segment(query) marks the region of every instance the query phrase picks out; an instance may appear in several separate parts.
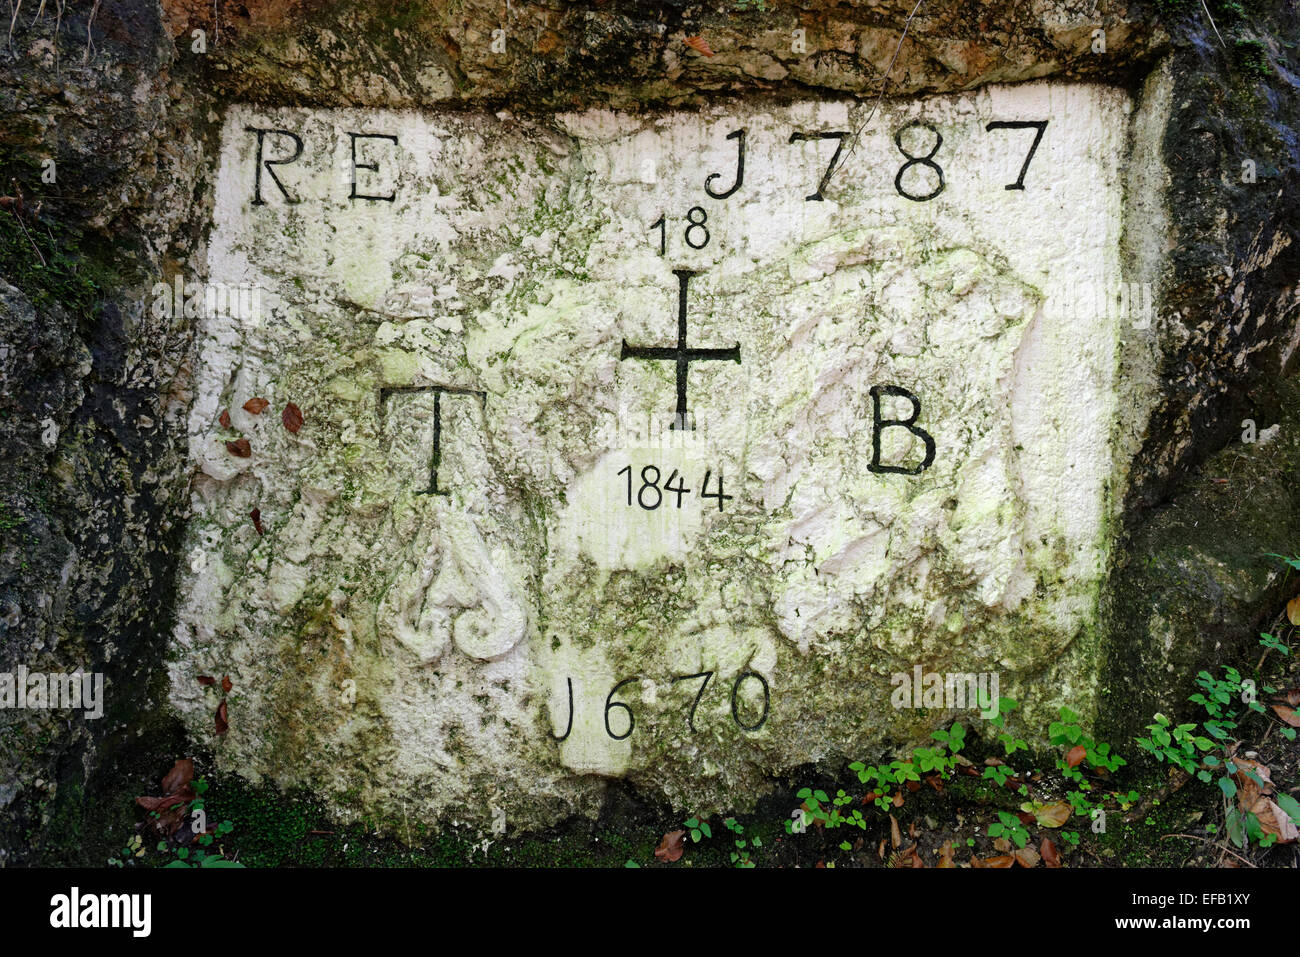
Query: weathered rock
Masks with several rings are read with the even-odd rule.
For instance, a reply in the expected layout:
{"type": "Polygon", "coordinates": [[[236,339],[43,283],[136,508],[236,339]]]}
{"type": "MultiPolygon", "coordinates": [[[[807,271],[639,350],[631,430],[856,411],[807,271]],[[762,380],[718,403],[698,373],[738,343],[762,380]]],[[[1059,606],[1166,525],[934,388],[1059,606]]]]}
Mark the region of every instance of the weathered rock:
{"type": "MultiPolygon", "coordinates": [[[[1270,446],[1235,449],[1243,418],[1274,426],[1297,362],[1297,77],[1295,11],[1282,3],[1212,8],[1213,29],[1196,3],[1129,4],[923,5],[896,47],[913,2],[776,5],[512,4],[409,6],[333,2],[217,5],[195,2],[98,4],[87,50],[87,9],[17,22],[0,78],[5,180],[16,179],[74,269],[37,274],[25,237],[4,219],[5,449],[4,664],[56,669],[96,666],[109,674],[110,718],[72,727],[52,713],[7,714],[15,744],[0,792],[8,807],[2,844],[22,858],[48,801],[60,828],[80,812],[80,788],[169,696],[205,735],[189,662],[224,650],[238,675],[227,766],[290,783],[312,765],[344,812],[473,801],[453,814],[484,824],[554,818],[600,798],[600,774],[620,773],[675,798],[721,803],[797,759],[852,756],[925,732],[939,715],[877,713],[887,682],[858,710],[817,707],[819,693],[920,661],[974,672],[1022,639],[1023,655],[1005,666],[1030,712],[1067,699],[1122,732],[1182,695],[1176,677],[1202,662],[1202,640],[1249,643],[1279,595],[1256,549],[1294,553],[1294,448],[1288,429],[1270,446]],[[986,230],[920,246],[916,224],[823,222],[824,232],[728,278],[719,263],[692,281],[691,342],[748,345],[763,363],[695,363],[690,398],[701,415],[732,373],[753,374],[754,422],[784,440],[725,461],[708,445],[690,463],[747,475],[726,536],[716,515],[679,529],[673,547],[653,554],[589,532],[622,504],[582,477],[605,467],[590,441],[626,396],[643,412],[673,395],[667,364],[617,359],[613,342],[667,343],[677,293],[663,265],[627,273],[611,264],[650,244],[649,218],[614,194],[637,187],[572,159],[619,152],[553,114],[618,108],[649,130],[675,106],[705,111],[671,121],[700,143],[699,168],[670,188],[699,192],[708,171],[729,179],[729,143],[708,117],[764,122],[858,97],[849,116],[864,117],[891,61],[890,95],[982,92],[996,82],[1106,83],[1133,112],[1099,140],[1085,167],[1120,173],[1087,201],[1120,209],[1075,268],[1089,281],[1151,290],[1156,318],[1144,329],[1104,310],[1079,325],[1087,343],[1115,356],[1074,393],[1089,420],[1090,477],[1070,507],[1012,495],[1010,508],[942,516],[901,501],[895,515],[911,565],[890,566],[821,601],[823,623],[805,632],[802,568],[864,567],[867,480],[841,471],[873,408],[860,393],[907,352],[869,356],[871,338],[810,291],[870,275],[857,295],[879,305],[891,249],[939,309],[985,295],[1037,307],[1050,289],[989,248],[986,230]],[[449,297],[422,318],[382,297],[444,266],[408,258],[381,276],[404,237],[371,233],[354,287],[311,259],[341,241],[304,229],[303,262],[223,259],[220,124],[246,101],[267,117],[340,116],[284,108],[420,110],[412,121],[487,132],[481,154],[451,158],[438,195],[457,199],[476,160],[500,195],[541,196],[562,213],[555,224],[519,222],[514,236],[484,212],[449,297]],[[965,646],[930,638],[915,657],[899,643],[928,593],[915,581],[882,648],[859,629],[925,555],[944,556],[965,646]],[[236,281],[255,272],[265,279],[270,321],[254,333],[153,314],[155,282],[236,281]],[[379,388],[436,382],[472,390],[442,396],[450,497],[412,494],[432,437],[411,425],[431,412],[428,395],[393,392],[381,417],[379,388]],[[754,678],[744,681],[733,716],[725,683],[770,650],[789,687],[774,683],[768,745],[740,726],[763,706],[754,678]],[[224,454],[214,398],[268,385],[276,404],[254,420],[233,403],[231,433],[251,436],[249,458],[224,454]],[[647,730],[663,714],[672,733],[617,740],[604,728],[605,685],[638,674],[620,693],[647,730]],[[1273,457],[1254,494],[1184,476],[1257,451],[1273,457]],[[1023,570],[997,552],[1050,515],[1066,515],[1065,551],[1037,544],[1023,570]],[[504,793],[527,769],[424,775],[440,741],[448,766],[525,756],[536,776],[521,795],[504,793]],[[670,682],[692,656],[720,666],[696,714],[701,746],[681,727],[697,680],[670,682]],[[185,609],[168,690],[159,678],[174,607],[185,609]],[[172,544],[187,511],[190,460],[202,464],[185,553],[172,544]],[[1033,583],[1018,618],[989,610],[991,595],[1020,595],[1015,582],[1033,583]],[[278,410],[291,398],[305,409],[302,432],[284,432],[278,410]],[[579,717],[559,747],[545,737],[563,734],[570,673],[579,717]],[[396,792],[348,794],[347,779],[387,781],[396,792]],[[833,408],[845,417],[824,437],[803,426],[833,408]],[[816,349],[861,349],[862,361],[836,367],[816,349]],[[1202,522],[1198,514],[1222,493],[1234,510],[1202,522]],[[58,159],[58,184],[41,183],[43,158],[58,159]],[[194,610],[221,607],[192,637],[194,610]],[[773,733],[784,702],[795,702],[786,731],[773,733]],[[318,385],[335,389],[322,405],[305,398],[318,385]],[[302,307],[320,292],[335,298],[319,311],[302,307]],[[263,538],[247,513],[261,501],[263,538]],[[1012,536],[992,534],[1001,511],[1012,536]]],[[[958,323],[947,343],[982,360],[968,390],[970,419],[988,426],[987,502],[1039,452],[1002,441],[1019,390],[995,377],[1035,323],[1012,307],[986,338],[958,323]]],[[[915,105],[887,99],[842,173],[891,180],[900,158],[887,134],[915,105]]],[[[945,383],[917,423],[953,428],[959,363],[924,349],[916,367],[945,383]]],[[[955,489],[977,459],[973,434],[919,479],[955,489]]],[[[939,105],[946,155],[974,140],[939,105]]],[[[337,195],[348,158],[338,143],[321,195],[337,195]]],[[[759,224],[714,242],[773,242],[759,224]]],[[[503,208],[487,193],[464,196],[466,209],[503,208]]],[[[1039,217],[997,226],[1033,236],[1039,217]]],[[[1060,474],[1062,461],[1038,461],[1032,474],[1060,474]]],[[[907,330],[908,304],[884,328],[907,330]]],[[[1045,442],[1080,437],[1074,421],[1045,442]]],[[[945,203],[960,200],[951,166],[945,203]]]]}

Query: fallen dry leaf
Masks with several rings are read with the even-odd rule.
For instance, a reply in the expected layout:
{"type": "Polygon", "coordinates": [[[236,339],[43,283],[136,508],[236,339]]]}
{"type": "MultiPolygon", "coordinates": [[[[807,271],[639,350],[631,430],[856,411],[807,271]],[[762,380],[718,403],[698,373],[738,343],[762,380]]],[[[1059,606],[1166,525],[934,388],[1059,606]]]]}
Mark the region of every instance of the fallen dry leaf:
{"type": "Polygon", "coordinates": [[[698,35],[686,38],[682,41],[688,46],[700,53],[706,56],[711,57],[715,55],[709,45],[702,37],[698,35]]]}
{"type": "Polygon", "coordinates": [[[679,860],[684,855],[684,844],[685,830],[674,830],[664,834],[654,852],[654,858],[672,863],[679,860]]]}
{"type": "Polygon", "coordinates": [[[1062,801],[1044,805],[1037,802],[1029,802],[1022,805],[1022,809],[1032,814],[1034,820],[1041,826],[1052,828],[1058,828],[1064,825],[1069,819],[1073,812],[1070,804],[1062,801]]]}
{"type": "Polygon", "coordinates": [[[1082,745],[1075,745],[1066,753],[1066,762],[1069,768],[1074,768],[1083,762],[1086,756],[1086,748],[1082,745]]]}
{"type": "Polygon", "coordinates": [[[954,850],[951,839],[942,845],[939,850],[940,859],[936,867],[941,868],[956,868],[953,857],[954,850]]]}
{"type": "Polygon", "coordinates": [[[904,803],[904,798],[902,792],[899,791],[894,794],[892,801],[894,807],[901,807],[904,803]]]}
{"type": "Polygon", "coordinates": [[[1012,868],[1017,860],[1013,855],[999,855],[985,859],[980,865],[972,865],[988,868],[1012,868]]]}
{"type": "Polygon", "coordinates": [[[1012,846],[1009,840],[998,836],[993,842],[994,849],[1000,852],[1006,853],[1010,851],[1012,846]]]}
{"type": "Polygon", "coordinates": [[[254,508],[250,514],[256,531],[260,536],[265,534],[264,527],[261,520],[260,508],[254,508]]]}
{"type": "Polygon", "coordinates": [[[1017,863],[1026,868],[1033,868],[1038,864],[1041,858],[1037,851],[1030,847],[1024,847],[1016,850],[1013,855],[1017,863]]]}
{"type": "Polygon", "coordinates": [[[1295,842],[1300,835],[1300,831],[1290,817],[1277,804],[1267,797],[1260,795],[1252,809],[1264,833],[1277,835],[1277,842],[1283,844],[1295,842]]]}
{"type": "Polygon", "coordinates": [[[223,409],[219,416],[219,422],[222,427],[228,429],[232,427],[229,411],[228,409],[223,409]]]}
{"type": "Polygon", "coordinates": [[[193,798],[195,792],[189,791],[188,795],[184,793],[171,794],[163,797],[140,796],[136,798],[136,803],[147,811],[154,812],[160,812],[179,803],[184,803],[193,798]]]}
{"type": "Polygon", "coordinates": [[[293,401],[286,404],[282,414],[282,422],[285,428],[292,433],[297,433],[301,428],[304,423],[304,418],[301,410],[293,401]]]}
{"type": "Polygon", "coordinates": [[[248,438],[241,438],[237,440],[227,440],[224,445],[229,453],[238,457],[247,458],[251,456],[251,447],[248,438]]]}
{"type": "Polygon", "coordinates": [[[1044,837],[1040,845],[1040,854],[1045,867],[1050,868],[1057,868],[1061,867],[1059,853],[1055,845],[1049,838],[1044,837]]]}
{"type": "Polygon", "coordinates": [[[270,404],[267,400],[261,397],[255,397],[250,399],[243,404],[243,409],[253,415],[260,415],[270,404]]]}
{"type": "Polygon", "coordinates": [[[901,831],[897,820],[891,813],[890,817],[891,831],[891,841],[892,847],[896,849],[901,847],[901,831]]]}
{"type": "Polygon", "coordinates": [[[172,795],[187,787],[193,779],[194,771],[194,765],[192,759],[178,759],[161,782],[165,794],[172,795]]]}
{"type": "Polygon", "coordinates": [[[215,733],[219,735],[227,733],[228,728],[228,719],[227,702],[223,698],[217,709],[215,716],[215,733]]]}
{"type": "Polygon", "coordinates": [[[228,693],[233,689],[233,684],[228,675],[222,677],[221,686],[224,693],[228,693]]]}
{"type": "Polygon", "coordinates": [[[1290,688],[1284,694],[1285,702],[1293,707],[1300,707],[1300,688],[1290,688]]]}
{"type": "Polygon", "coordinates": [[[1280,719],[1290,726],[1294,728],[1300,727],[1300,720],[1297,716],[1294,708],[1288,705],[1274,704],[1271,707],[1280,719]]]}
{"type": "Polygon", "coordinates": [[[214,677],[206,675],[200,675],[197,677],[198,683],[202,686],[210,686],[215,684],[216,680],[214,677]]]}
{"type": "Polygon", "coordinates": [[[1300,627],[1300,594],[1287,603],[1286,609],[1287,617],[1291,625],[1300,627]]]}

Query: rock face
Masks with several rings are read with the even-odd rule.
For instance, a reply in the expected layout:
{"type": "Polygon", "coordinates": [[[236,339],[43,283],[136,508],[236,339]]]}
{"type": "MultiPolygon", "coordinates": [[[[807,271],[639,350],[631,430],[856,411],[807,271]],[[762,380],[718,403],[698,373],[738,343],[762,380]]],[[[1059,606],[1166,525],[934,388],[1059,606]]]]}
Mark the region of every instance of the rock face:
{"type": "Polygon", "coordinates": [[[1117,735],[1184,696],[1179,677],[1221,646],[1249,640],[1280,594],[1266,553],[1300,550],[1289,389],[1298,350],[1296,88],[1293,9],[1215,10],[1217,33],[1190,3],[1089,12],[1055,4],[934,7],[897,4],[511,6],[466,2],[424,11],[345,3],[219,5],[119,3],[20,29],[5,62],[6,150],[34,217],[4,212],[6,442],[5,500],[21,536],[6,544],[4,665],[106,671],[110,720],[67,726],[54,713],[4,715],[21,733],[4,781],[13,855],[30,856],[29,824],[76,817],[83,785],[144,721],[176,715],[227,770],[317,786],[342,814],[439,816],[489,827],[543,823],[596,805],[611,776],[696,808],[736,806],[785,768],[879,753],[970,709],[897,707],[895,675],[991,675],[1024,706],[1029,736],[1063,703],[1117,735]],[[58,286],[35,260],[77,238],[89,283],[58,286]],[[230,732],[211,737],[218,693],[197,675],[231,674],[230,732]],[[1268,444],[1242,444],[1243,418],[1267,434],[1268,444]],[[43,226],[53,246],[28,249],[24,231],[43,226]],[[60,178],[42,183],[42,159],[53,156],[60,178]]]}
{"type": "Polygon", "coordinates": [[[1116,379],[1121,334],[1151,334],[1150,302],[1120,303],[1123,160],[1131,100],[1110,87],[1039,83],[886,105],[856,142],[871,106],[824,100],[776,108],[761,101],[643,117],[595,110],[526,122],[503,116],[231,108],[224,122],[208,276],[225,287],[258,289],[260,309],[217,311],[199,323],[200,366],[189,431],[197,479],[172,677],[172,701],[206,732],[215,703],[192,676],[228,672],[244,693],[225,753],[232,766],[272,772],[287,763],[339,793],[357,786],[411,800],[413,781],[434,781],[418,813],[447,812],[479,800],[515,819],[548,795],[598,787],[591,775],[639,777],[686,803],[719,802],[776,770],[876,746],[921,726],[914,713],[891,706],[892,675],[986,673],[1043,719],[1064,703],[1089,709],[1101,670],[1093,650],[1114,505],[1105,492],[1127,469],[1115,397],[1151,404],[1148,382],[1116,379]],[[256,400],[301,405],[309,422],[295,434],[256,400]],[[819,714],[833,716],[823,736],[806,733],[819,714]],[[1030,692],[1050,672],[1052,694],[1030,692]]]}

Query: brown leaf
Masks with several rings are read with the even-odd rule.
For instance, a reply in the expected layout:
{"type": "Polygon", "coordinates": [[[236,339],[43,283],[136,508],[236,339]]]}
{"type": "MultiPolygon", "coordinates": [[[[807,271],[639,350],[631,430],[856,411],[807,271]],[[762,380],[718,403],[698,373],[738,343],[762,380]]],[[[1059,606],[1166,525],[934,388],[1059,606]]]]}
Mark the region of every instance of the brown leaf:
{"type": "Polygon", "coordinates": [[[1058,828],[1062,826],[1069,820],[1073,813],[1071,805],[1066,802],[1062,801],[1046,805],[1040,805],[1035,802],[1024,806],[1032,814],[1033,818],[1041,827],[1058,828]]]}
{"type": "Polygon", "coordinates": [[[260,536],[266,534],[262,523],[260,509],[255,507],[250,513],[255,529],[260,536]]]}
{"type": "Polygon", "coordinates": [[[223,698],[217,709],[215,716],[215,733],[219,735],[226,733],[229,727],[228,722],[227,702],[223,698]]]}
{"type": "Polygon", "coordinates": [[[1259,789],[1262,784],[1262,794],[1273,794],[1275,786],[1271,779],[1271,773],[1269,767],[1257,761],[1244,757],[1234,755],[1232,759],[1238,770],[1233,775],[1238,784],[1244,788],[1251,787],[1259,789]],[[1251,771],[1259,780],[1261,784],[1257,785],[1253,779],[1245,773],[1245,769],[1251,771]]]}
{"type": "Polygon", "coordinates": [[[1059,854],[1056,847],[1050,838],[1044,837],[1040,845],[1040,854],[1045,867],[1050,868],[1057,868],[1061,867],[1059,854]]]}
{"type": "Polygon", "coordinates": [[[1284,694],[1285,699],[1288,704],[1293,707],[1300,707],[1300,688],[1292,688],[1287,690],[1284,694]]]}
{"type": "Polygon", "coordinates": [[[162,781],[162,786],[165,794],[172,795],[189,785],[193,778],[194,772],[194,765],[192,759],[178,759],[162,781]]]}
{"type": "Polygon", "coordinates": [[[941,868],[953,868],[956,866],[953,859],[954,849],[951,840],[945,842],[940,848],[940,859],[936,867],[941,868]]]}
{"type": "Polygon", "coordinates": [[[684,854],[684,844],[685,830],[674,830],[664,834],[654,853],[655,858],[671,863],[678,861],[684,854]]]}
{"type": "Polygon", "coordinates": [[[241,438],[237,440],[226,440],[225,445],[228,452],[236,457],[247,458],[251,456],[251,447],[248,438],[241,438]]]}
{"type": "Polygon", "coordinates": [[[1037,851],[1032,848],[1027,846],[1016,850],[1013,854],[1015,861],[1021,866],[1027,868],[1033,868],[1038,864],[1041,858],[1037,851]]]}
{"type": "Polygon", "coordinates": [[[285,428],[292,433],[298,433],[304,423],[304,418],[301,410],[293,401],[286,404],[282,414],[282,422],[285,428]]]}
{"type": "Polygon", "coordinates": [[[715,55],[707,42],[699,35],[685,38],[683,42],[688,46],[700,53],[706,56],[711,57],[715,55]]]}
{"type": "Polygon", "coordinates": [[[901,807],[904,803],[904,798],[901,791],[897,791],[893,796],[892,802],[894,807],[901,807]]]}
{"type": "Polygon", "coordinates": [[[999,837],[994,840],[993,845],[995,850],[1005,853],[1010,852],[1012,846],[1010,841],[1007,838],[999,837]]]}
{"type": "Polygon", "coordinates": [[[909,823],[908,834],[910,838],[915,839],[918,837],[917,821],[915,819],[909,823]]]}
{"type": "Polygon", "coordinates": [[[253,415],[260,415],[270,404],[267,400],[261,397],[255,397],[250,399],[243,404],[243,409],[253,415]]]}
{"type": "Polygon", "coordinates": [[[161,797],[151,797],[145,796],[136,798],[136,803],[147,811],[154,812],[161,812],[178,804],[184,804],[195,797],[195,793],[190,788],[185,788],[182,792],[171,794],[161,797]]]}
{"type": "Polygon", "coordinates": [[[1283,844],[1295,842],[1300,835],[1300,831],[1291,819],[1277,804],[1267,797],[1260,796],[1252,809],[1264,833],[1277,835],[1277,842],[1283,844]]]}
{"type": "Polygon", "coordinates": [[[891,841],[892,847],[896,849],[901,847],[901,834],[899,824],[894,815],[890,814],[891,830],[891,841]]]}
{"type": "Polygon", "coordinates": [[[1281,720],[1293,728],[1300,727],[1300,720],[1297,716],[1294,708],[1287,705],[1273,704],[1271,707],[1281,720]]]}
{"type": "Polygon", "coordinates": [[[1074,768],[1083,762],[1086,756],[1086,748],[1082,745],[1076,745],[1067,752],[1066,761],[1069,768],[1074,768]]]}
{"type": "Polygon", "coordinates": [[[1291,625],[1300,627],[1300,594],[1287,603],[1286,609],[1287,618],[1291,625]]]}
{"type": "Polygon", "coordinates": [[[230,415],[228,409],[223,409],[219,417],[219,422],[222,427],[228,429],[232,427],[230,415]]]}
{"type": "Polygon", "coordinates": [[[199,675],[197,679],[199,684],[202,686],[211,686],[215,684],[216,680],[214,677],[206,675],[199,675]]]}
{"type": "Polygon", "coordinates": [[[909,779],[905,781],[905,785],[908,791],[915,794],[921,788],[921,783],[916,780],[909,779]]]}
{"type": "Polygon", "coordinates": [[[228,693],[232,690],[233,684],[228,675],[224,675],[221,682],[221,686],[224,693],[228,693]]]}
{"type": "Polygon", "coordinates": [[[987,868],[1009,868],[1013,867],[1016,861],[1015,857],[1011,855],[999,855],[985,859],[980,866],[987,868]]]}

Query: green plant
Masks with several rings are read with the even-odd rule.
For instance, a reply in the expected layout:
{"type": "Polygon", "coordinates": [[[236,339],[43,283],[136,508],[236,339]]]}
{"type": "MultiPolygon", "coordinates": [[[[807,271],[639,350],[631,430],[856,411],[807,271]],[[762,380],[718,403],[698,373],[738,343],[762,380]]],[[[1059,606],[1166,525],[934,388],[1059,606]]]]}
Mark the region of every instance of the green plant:
{"type": "Polygon", "coordinates": [[[1285,656],[1290,654],[1290,648],[1278,639],[1269,634],[1261,633],[1260,638],[1260,644],[1267,649],[1276,651],[1285,656]]]}
{"type": "Polygon", "coordinates": [[[1004,757],[1008,757],[1018,750],[1028,750],[1028,745],[1023,739],[1017,738],[1006,731],[1006,719],[1009,714],[1018,707],[1018,703],[1013,699],[1003,697],[999,699],[999,713],[988,723],[999,730],[997,739],[1004,749],[1004,757]]]}
{"type": "Polygon", "coordinates": [[[988,826],[988,837],[1003,837],[1015,844],[1019,848],[1024,848],[1028,842],[1029,834],[1018,817],[1014,814],[999,810],[998,815],[999,821],[988,826]]]}
{"type": "MultiPolygon", "coordinates": [[[[1201,690],[1188,697],[1190,701],[1201,706],[1207,716],[1200,724],[1206,734],[1197,734],[1197,722],[1175,725],[1162,714],[1156,714],[1154,723],[1146,727],[1151,737],[1137,739],[1137,745],[1160,762],[1168,763],[1206,783],[1216,783],[1223,797],[1226,831],[1231,841],[1240,848],[1251,842],[1267,847],[1276,841],[1276,835],[1265,833],[1256,815],[1236,802],[1239,774],[1263,789],[1266,782],[1246,763],[1236,759],[1236,739],[1242,704],[1251,712],[1266,714],[1267,710],[1256,698],[1254,682],[1243,678],[1237,669],[1223,665],[1223,677],[1219,678],[1204,670],[1197,674],[1197,684],[1201,690]]],[[[1280,791],[1272,798],[1296,823],[1300,825],[1300,804],[1280,791]]],[[[1261,634],[1259,643],[1268,650],[1281,650],[1273,636],[1261,634]]],[[[1276,689],[1265,684],[1258,690],[1272,694],[1276,689]]],[[[1293,567],[1300,567],[1294,559],[1282,559],[1293,567]]],[[[1287,739],[1294,740],[1294,728],[1291,732],[1287,739]]]]}
{"type": "Polygon", "coordinates": [[[711,829],[707,821],[701,818],[691,817],[685,823],[685,828],[689,831],[691,838],[694,843],[698,843],[702,838],[712,838],[711,829]]]}
{"type": "Polygon", "coordinates": [[[753,868],[755,866],[748,849],[762,847],[762,842],[760,837],[756,835],[751,839],[743,838],[745,831],[743,826],[734,818],[728,818],[723,821],[724,826],[735,835],[734,844],[735,849],[730,853],[730,859],[733,865],[740,868],[753,868]]]}
{"type": "Polygon", "coordinates": [[[1079,716],[1065,706],[1060,711],[1060,720],[1051,722],[1049,726],[1049,740],[1051,744],[1070,748],[1065,756],[1056,758],[1056,766],[1063,776],[1079,785],[1082,790],[1089,790],[1093,787],[1080,768],[1085,761],[1092,769],[1109,773],[1128,763],[1123,758],[1111,753],[1110,745],[1096,741],[1083,730],[1079,722],[1079,716]],[[1083,748],[1082,758],[1077,757],[1077,748],[1083,748]]]}

